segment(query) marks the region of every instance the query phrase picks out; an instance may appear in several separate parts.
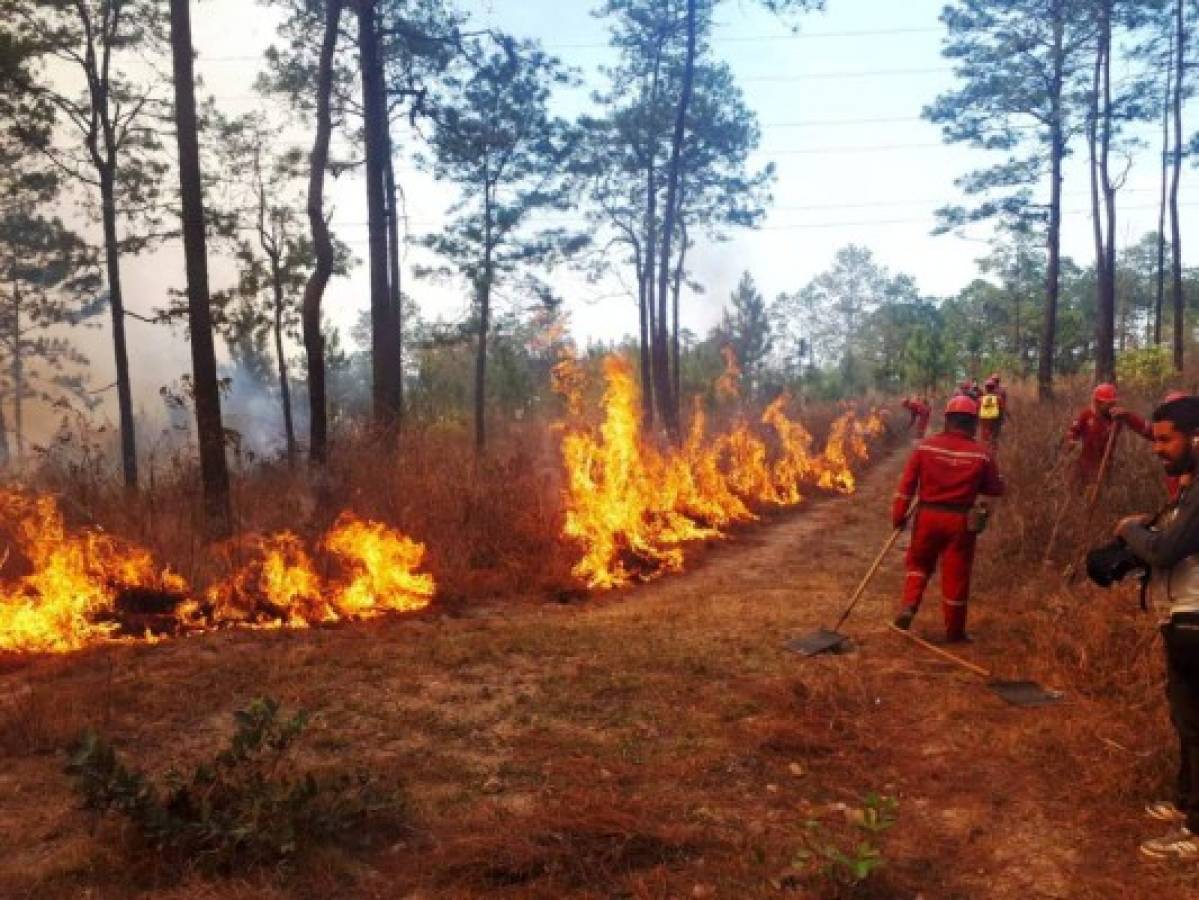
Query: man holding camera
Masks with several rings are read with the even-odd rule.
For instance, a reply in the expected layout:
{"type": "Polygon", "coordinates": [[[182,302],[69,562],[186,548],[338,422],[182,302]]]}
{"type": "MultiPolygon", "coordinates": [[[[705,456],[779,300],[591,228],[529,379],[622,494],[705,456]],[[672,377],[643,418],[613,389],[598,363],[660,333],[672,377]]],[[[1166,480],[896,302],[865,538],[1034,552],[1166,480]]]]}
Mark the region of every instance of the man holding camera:
{"type": "Polygon", "coordinates": [[[1179,736],[1180,760],[1175,803],[1156,802],[1145,808],[1150,817],[1180,825],[1179,831],[1142,843],[1140,852],[1151,858],[1199,859],[1199,490],[1194,483],[1199,457],[1199,397],[1185,396],[1161,404],[1152,415],[1153,450],[1162,462],[1167,476],[1179,478],[1179,495],[1155,520],[1144,514],[1125,518],[1117,525],[1116,534],[1150,571],[1150,594],[1166,616],[1161,628],[1165,647],[1168,697],[1171,719],[1179,736]]]}
{"type": "Polygon", "coordinates": [[[945,430],[920,443],[906,464],[892,508],[892,523],[897,529],[905,523],[913,495],[920,494],[907,557],[907,573],[901,611],[893,623],[900,629],[909,628],[919,607],[926,585],[940,560],[942,567],[942,607],[947,643],[969,642],[966,630],[967,604],[976,540],[986,521],[985,508],[974,507],[978,495],[1000,496],[1004,487],[992,455],[974,439],[978,424],[979,404],[961,393],[951,398],[945,408],[945,430]]]}

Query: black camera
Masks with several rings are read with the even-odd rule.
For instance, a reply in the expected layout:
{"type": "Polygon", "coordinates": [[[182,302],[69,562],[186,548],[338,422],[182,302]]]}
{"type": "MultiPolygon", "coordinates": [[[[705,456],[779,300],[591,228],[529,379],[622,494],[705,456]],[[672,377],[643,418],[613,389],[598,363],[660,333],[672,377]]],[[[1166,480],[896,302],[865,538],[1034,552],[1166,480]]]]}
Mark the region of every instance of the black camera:
{"type": "Polygon", "coordinates": [[[1122,538],[1117,538],[1109,543],[1089,551],[1086,558],[1086,571],[1089,578],[1099,586],[1106,588],[1135,572],[1145,573],[1149,566],[1137,556],[1122,538]]]}

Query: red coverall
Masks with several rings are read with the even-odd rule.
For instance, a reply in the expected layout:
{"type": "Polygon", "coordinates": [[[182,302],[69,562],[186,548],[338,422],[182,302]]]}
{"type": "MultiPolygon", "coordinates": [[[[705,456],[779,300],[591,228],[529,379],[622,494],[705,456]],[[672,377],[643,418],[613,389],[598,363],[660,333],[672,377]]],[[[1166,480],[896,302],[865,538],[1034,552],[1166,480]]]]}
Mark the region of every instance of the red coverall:
{"type": "Polygon", "coordinates": [[[907,461],[892,508],[892,523],[900,528],[912,496],[920,495],[906,562],[907,572],[903,600],[904,608],[918,609],[926,586],[936,568],[938,559],[942,559],[942,611],[948,638],[955,639],[964,635],[971,572],[977,535],[967,529],[967,513],[979,494],[999,497],[1005,489],[994,460],[983,446],[967,435],[954,431],[946,431],[924,440],[907,461]]]}
{"type": "Polygon", "coordinates": [[[901,404],[910,414],[909,428],[914,427],[914,434],[917,439],[923,439],[926,433],[931,411],[929,405],[918,400],[904,399],[901,404]]]}
{"type": "MultiPolygon", "coordinates": [[[[1097,414],[1093,408],[1089,407],[1080,412],[1067,431],[1067,440],[1071,442],[1080,442],[1082,449],[1076,464],[1075,474],[1077,479],[1083,482],[1091,482],[1098,474],[1111,430],[1116,420],[1109,416],[1097,414]]],[[[1152,439],[1152,428],[1139,416],[1131,412],[1126,412],[1121,423],[1134,433],[1146,439],[1152,439]]]]}

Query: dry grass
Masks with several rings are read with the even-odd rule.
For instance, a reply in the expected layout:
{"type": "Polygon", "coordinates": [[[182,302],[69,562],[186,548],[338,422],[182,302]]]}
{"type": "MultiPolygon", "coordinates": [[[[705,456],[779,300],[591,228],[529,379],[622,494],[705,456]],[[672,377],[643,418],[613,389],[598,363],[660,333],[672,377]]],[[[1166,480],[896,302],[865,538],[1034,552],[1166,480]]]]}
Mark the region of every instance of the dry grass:
{"type": "MultiPolygon", "coordinates": [[[[0,752],[0,897],[153,896],[174,900],[303,897],[591,898],[742,897],[1110,898],[1120,896],[1181,900],[1199,892],[1195,868],[1137,863],[1136,842],[1154,831],[1140,818],[1139,803],[1164,791],[1171,774],[1173,744],[1160,690],[1160,654],[1152,622],[1137,612],[1133,592],[1062,586],[1059,568],[1084,542],[1071,525],[1049,569],[1041,563],[1058,493],[1044,473],[1047,449],[1068,420],[1069,403],[1049,412],[1018,396],[1017,416],[1000,454],[1013,490],[982,543],[973,609],[974,660],[1067,691],[1066,703],[1048,710],[1016,710],[989,694],[979,681],[895,639],[883,627],[903,581],[902,565],[894,557],[847,627],[859,643],[858,653],[801,661],[780,648],[785,637],[831,621],[886,535],[888,503],[902,453],[868,478],[857,497],[818,501],[744,531],[696,556],[687,575],[575,605],[478,603],[412,618],[301,632],[218,633],[161,645],[105,647],[62,659],[24,660],[1,671],[0,752]],[[380,853],[324,853],[289,873],[260,873],[236,882],[131,867],[77,809],[61,770],[64,743],[86,724],[100,726],[131,759],[157,773],[201,759],[227,737],[229,711],[260,692],[315,713],[302,761],[317,768],[352,761],[407,786],[420,830],[380,853]],[[853,836],[844,811],[872,790],[900,798],[900,822],[884,843],[888,865],[868,885],[851,892],[790,868],[812,818],[843,839],[853,836]]],[[[502,563],[538,546],[540,512],[514,534],[488,535],[487,554],[474,557],[467,509],[509,516],[547,456],[525,443],[529,463],[512,464],[514,488],[478,483],[487,496],[456,500],[451,485],[469,477],[469,458],[430,449],[425,472],[383,473],[378,451],[365,443],[332,478],[336,497],[358,483],[360,512],[446,530],[435,564],[502,572],[522,589],[534,566],[505,570],[502,563]],[[444,509],[422,509],[407,487],[438,472],[444,509]]],[[[1117,513],[1146,507],[1159,479],[1142,446],[1128,441],[1107,512],[1094,518],[1097,535],[1117,513]]],[[[281,472],[255,497],[282,497],[291,477],[281,472]]],[[[938,614],[931,601],[917,625],[931,627],[938,614]]],[[[318,528],[321,511],[296,506],[318,528]]],[[[265,518],[291,515],[249,506],[265,518]]]]}

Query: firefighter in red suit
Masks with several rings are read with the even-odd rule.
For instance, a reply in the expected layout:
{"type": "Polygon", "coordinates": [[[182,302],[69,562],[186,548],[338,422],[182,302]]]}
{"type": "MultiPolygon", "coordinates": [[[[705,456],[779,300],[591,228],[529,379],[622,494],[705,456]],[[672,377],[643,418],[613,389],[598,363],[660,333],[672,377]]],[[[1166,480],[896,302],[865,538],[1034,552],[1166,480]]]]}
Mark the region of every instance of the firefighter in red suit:
{"type": "Polygon", "coordinates": [[[969,397],[961,395],[951,398],[945,410],[945,430],[921,442],[906,464],[892,508],[892,523],[897,528],[904,526],[912,498],[918,496],[912,536],[906,560],[907,572],[901,611],[894,625],[907,630],[917,612],[927,584],[940,560],[942,568],[942,606],[947,642],[969,641],[965,630],[970,579],[977,535],[981,527],[975,504],[978,495],[1000,496],[1005,489],[994,459],[975,438],[978,422],[978,405],[969,397]]]}
{"type": "Polygon", "coordinates": [[[910,413],[909,430],[913,430],[915,439],[921,440],[925,437],[931,412],[929,405],[921,397],[910,397],[904,399],[900,405],[910,413]]]}
{"type": "Polygon", "coordinates": [[[1118,406],[1118,394],[1115,385],[1105,383],[1097,386],[1092,393],[1092,405],[1081,411],[1067,430],[1066,442],[1081,448],[1075,467],[1074,475],[1077,482],[1088,484],[1094,481],[1099,472],[1112,428],[1122,426],[1148,441],[1152,439],[1152,428],[1139,416],[1118,406]]]}

